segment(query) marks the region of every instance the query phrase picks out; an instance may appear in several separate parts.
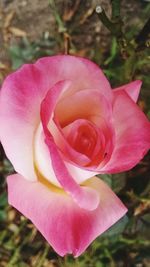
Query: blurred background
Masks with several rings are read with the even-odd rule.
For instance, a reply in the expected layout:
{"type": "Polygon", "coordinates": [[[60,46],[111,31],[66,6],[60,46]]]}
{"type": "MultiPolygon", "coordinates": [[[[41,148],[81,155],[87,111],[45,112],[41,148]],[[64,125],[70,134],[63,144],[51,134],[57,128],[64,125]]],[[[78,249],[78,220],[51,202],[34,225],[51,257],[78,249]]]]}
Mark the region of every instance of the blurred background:
{"type": "MultiPolygon", "coordinates": [[[[149,35],[149,27],[146,23],[150,15],[150,1],[139,0],[121,1],[121,6],[120,15],[115,16],[115,12],[112,12],[112,6],[109,0],[104,1],[96,0],[86,1],[76,0],[57,1],[48,0],[0,0],[0,84],[2,84],[3,80],[8,74],[27,62],[33,62],[38,58],[47,55],[59,54],[64,52],[89,58],[101,66],[113,87],[129,82],[135,79],[141,79],[143,84],[138,104],[150,119],[150,78],[149,74],[150,66],[149,62],[150,58],[149,48],[150,44],[149,35]],[[95,7],[100,4],[103,7],[107,16],[113,20],[117,26],[120,25],[116,33],[112,33],[102,22],[100,17],[95,13],[95,7]],[[118,34],[120,26],[122,35],[118,34]]],[[[113,175],[103,175],[101,177],[116,193],[122,200],[129,209],[128,214],[109,230],[94,241],[83,255],[76,259],[71,256],[67,256],[63,258],[59,257],[47,243],[30,221],[25,218],[17,211],[9,206],[7,202],[7,196],[6,179],[7,175],[14,172],[13,168],[5,156],[3,149],[0,146],[0,267],[121,267],[150,267],[150,261],[150,185],[150,153],[133,169],[125,173],[113,175]]]]}

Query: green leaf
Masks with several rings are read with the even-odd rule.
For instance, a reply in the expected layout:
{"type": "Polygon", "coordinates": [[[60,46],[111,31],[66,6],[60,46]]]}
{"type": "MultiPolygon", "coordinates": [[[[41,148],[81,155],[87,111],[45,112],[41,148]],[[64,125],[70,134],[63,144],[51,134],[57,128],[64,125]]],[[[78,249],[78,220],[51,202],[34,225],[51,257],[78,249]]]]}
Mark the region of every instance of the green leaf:
{"type": "Polygon", "coordinates": [[[122,189],[123,189],[126,183],[126,174],[124,173],[120,173],[122,174],[108,174],[98,175],[98,177],[108,184],[112,189],[114,191],[117,193],[122,189]]]}
{"type": "Polygon", "coordinates": [[[112,175],[110,174],[104,174],[102,175],[97,175],[98,177],[106,183],[108,184],[108,186],[112,188],[112,175]]]}
{"type": "Polygon", "coordinates": [[[122,174],[113,174],[112,177],[112,187],[113,191],[115,191],[117,193],[124,188],[124,187],[126,183],[126,174],[124,173],[120,173],[122,174]]]}
{"type": "Polygon", "coordinates": [[[129,220],[127,215],[125,216],[121,219],[108,230],[103,234],[103,237],[111,237],[120,235],[125,229],[125,228],[127,225],[129,221],[129,220]]]}
{"type": "Polygon", "coordinates": [[[0,210],[0,221],[5,221],[7,217],[6,212],[5,210],[0,210]]]}
{"type": "Polygon", "coordinates": [[[7,196],[6,192],[3,192],[0,196],[0,207],[5,207],[7,204],[7,196]]]}

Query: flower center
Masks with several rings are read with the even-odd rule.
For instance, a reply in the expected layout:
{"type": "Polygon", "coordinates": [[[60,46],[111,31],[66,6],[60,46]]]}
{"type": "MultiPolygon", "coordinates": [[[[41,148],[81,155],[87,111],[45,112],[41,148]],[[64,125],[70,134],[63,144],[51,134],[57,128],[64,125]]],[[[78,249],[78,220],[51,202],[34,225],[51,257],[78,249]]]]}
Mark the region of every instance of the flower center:
{"type": "MultiPolygon", "coordinates": [[[[34,161],[36,173],[38,174],[38,178],[41,182],[41,177],[49,182],[58,187],[62,187],[61,186],[58,181],[53,170],[53,168],[49,151],[47,146],[45,142],[45,138],[43,130],[42,125],[40,124],[35,134],[34,143],[34,161]]],[[[75,165],[68,161],[66,156],[65,160],[64,158],[64,163],[72,176],[77,183],[81,184],[86,180],[89,178],[89,173],[91,178],[93,174],[93,172],[87,172],[86,170],[80,168],[80,166],[79,166],[75,164],[75,165]]],[[[61,140],[61,136],[55,124],[51,122],[51,129],[50,129],[53,134],[56,143],[59,149],[59,146],[62,145],[62,149],[60,149],[62,152],[60,152],[63,158],[63,155],[63,144],[63,140],[61,140]]],[[[82,138],[82,142],[83,144],[83,140],[82,138]]],[[[77,139],[79,138],[78,136],[77,139]]]]}
{"type": "Polygon", "coordinates": [[[84,124],[79,125],[78,127],[78,124],[76,129],[76,127],[71,130],[67,138],[67,140],[72,147],[77,151],[85,155],[90,158],[93,153],[94,149],[96,145],[97,139],[97,134],[95,129],[91,125],[83,123],[84,124]]]}

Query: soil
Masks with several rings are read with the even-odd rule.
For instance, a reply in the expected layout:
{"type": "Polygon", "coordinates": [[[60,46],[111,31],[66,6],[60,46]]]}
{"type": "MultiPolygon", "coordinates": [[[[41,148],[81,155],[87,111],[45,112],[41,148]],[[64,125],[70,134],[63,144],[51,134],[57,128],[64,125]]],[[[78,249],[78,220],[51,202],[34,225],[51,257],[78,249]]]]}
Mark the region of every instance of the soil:
{"type": "MultiPolygon", "coordinates": [[[[45,34],[46,34],[55,38],[59,30],[56,22],[56,18],[48,0],[0,0],[0,59],[3,63],[8,60],[7,49],[9,46],[19,42],[25,34],[30,41],[37,41],[45,34]],[[16,28],[20,30],[20,33],[17,32],[16,28]],[[16,29],[12,31],[12,26],[16,29]]],[[[110,4],[110,0],[90,0],[92,1],[84,0],[85,1],[77,0],[76,1],[70,0],[64,1],[60,0],[55,1],[55,3],[58,13],[63,18],[63,22],[72,39],[73,44],[77,50],[89,50],[92,46],[95,50],[98,45],[102,50],[107,50],[109,43],[110,35],[107,29],[102,25],[94,11],[97,4],[101,4],[109,17],[111,15],[110,4]]],[[[134,0],[130,1],[122,1],[122,14],[127,22],[129,15],[131,19],[128,23],[129,27],[132,23],[141,24],[140,15],[140,11],[143,6],[144,1],[139,1],[134,0]]],[[[56,47],[55,53],[62,49],[60,47],[56,47]]]]}

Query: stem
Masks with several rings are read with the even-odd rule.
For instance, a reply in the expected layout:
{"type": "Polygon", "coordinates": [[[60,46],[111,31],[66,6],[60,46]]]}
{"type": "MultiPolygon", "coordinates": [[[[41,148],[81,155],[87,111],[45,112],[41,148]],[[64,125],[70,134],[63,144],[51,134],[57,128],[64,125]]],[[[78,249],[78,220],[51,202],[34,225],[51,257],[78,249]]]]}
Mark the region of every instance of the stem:
{"type": "Polygon", "coordinates": [[[55,17],[55,19],[57,23],[58,27],[58,31],[61,33],[66,32],[66,28],[63,21],[60,16],[57,10],[56,5],[54,0],[49,0],[50,7],[51,7],[55,17]]]}
{"type": "Polygon", "coordinates": [[[3,241],[7,235],[7,230],[3,230],[1,233],[0,238],[0,245],[2,245],[3,241]]]}
{"type": "Polygon", "coordinates": [[[128,57],[125,62],[124,67],[124,81],[128,82],[132,80],[134,75],[135,69],[135,65],[136,67],[135,63],[137,58],[135,52],[133,51],[128,57]]]}
{"type": "Polygon", "coordinates": [[[107,16],[103,8],[99,5],[96,8],[96,12],[100,20],[104,25],[111,33],[113,35],[119,38],[123,37],[122,36],[122,24],[120,18],[120,16],[117,20],[117,21],[112,22],[107,16]]]}
{"type": "Polygon", "coordinates": [[[14,264],[16,264],[18,260],[20,253],[20,247],[17,247],[15,250],[15,251],[8,264],[7,263],[7,267],[14,267],[14,264]]]}
{"type": "Polygon", "coordinates": [[[145,49],[143,48],[150,47],[150,17],[138,35],[135,40],[135,41],[137,45],[137,46],[136,50],[145,49]]]}
{"type": "Polygon", "coordinates": [[[43,253],[40,258],[39,260],[38,258],[38,262],[36,266],[37,267],[42,267],[45,260],[47,256],[49,250],[49,246],[50,247],[47,243],[43,253]]]}
{"type": "Polygon", "coordinates": [[[97,13],[99,18],[101,21],[105,26],[110,31],[113,36],[115,36],[120,49],[121,54],[124,59],[128,58],[132,52],[129,50],[133,50],[131,48],[131,44],[130,44],[122,30],[122,26],[123,26],[122,20],[120,16],[120,0],[111,0],[112,6],[112,21],[106,16],[105,12],[100,5],[96,7],[96,13],[97,13]]]}
{"type": "MultiPolygon", "coordinates": [[[[11,257],[7,265],[7,267],[12,267],[16,266],[16,264],[20,256],[20,252],[23,246],[27,241],[29,237],[28,234],[24,239],[24,240],[21,244],[16,247],[14,247],[12,256],[11,257]]],[[[25,226],[28,221],[28,220],[24,218],[20,225],[20,227],[17,232],[15,232],[11,239],[14,244],[14,241],[15,239],[25,226]]]]}
{"type": "MultiPolygon", "coordinates": [[[[70,36],[67,32],[67,26],[66,28],[65,24],[63,20],[59,14],[58,10],[57,9],[56,4],[54,0],[49,0],[50,7],[51,7],[55,18],[56,24],[57,22],[59,36],[58,38],[61,45],[62,41],[62,37],[63,37],[64,45],[63,50],[64,54],[68,55],[69,54],[70,46],[70,36]]],[[[76,10],[76,5],[75,8],[76,10]]]]}
{"type": "Polygon", "coordinates": [[[132,240],[124,237],[122,235],[119,239],[119,241],[128,245],[133,245],[134,244],[141,245],[147,247],[150,245],[150,244],[149,240],[135,239],[132,240]]]}
{"type": "Polygon", "coordinates": [[[120,0],[111,0],[112,6],[112,19],[115,20],[119,18],[120,16],[120,0]]]}
{"type": "Polygon", "coordinates": [[[96,12],[98,16],[101,21],[105,26],[106,27],[111,31],[112,31],[112,27],[113,25],[111,21],[110,21],[106,15],[106,14],[103,8],[99,5],[99,6],[96,7],[96,12]]]}
{"type": "Polygon", "coordinates": [[[106,256],[110,261],[110,267],[115,267],[116,266],[114,260],[110,251],[108,250],[110,249],[105,248],[104,251],[104,253],[106,256]]]}
{"type": "Polygon", "coordinates": [[[68,55],[70,50],[70,38],[69,34],[65,33],[64,34],[64,51],[65,55],[68,55]]]}

